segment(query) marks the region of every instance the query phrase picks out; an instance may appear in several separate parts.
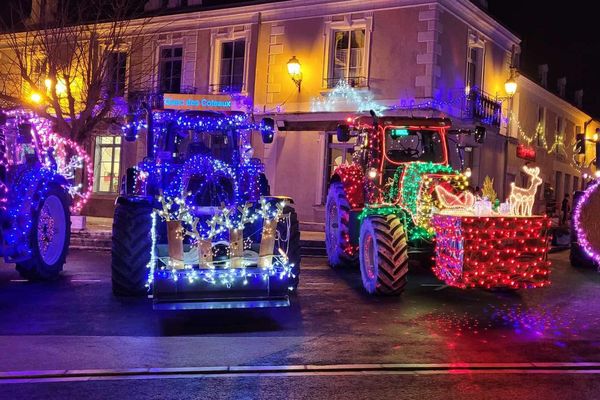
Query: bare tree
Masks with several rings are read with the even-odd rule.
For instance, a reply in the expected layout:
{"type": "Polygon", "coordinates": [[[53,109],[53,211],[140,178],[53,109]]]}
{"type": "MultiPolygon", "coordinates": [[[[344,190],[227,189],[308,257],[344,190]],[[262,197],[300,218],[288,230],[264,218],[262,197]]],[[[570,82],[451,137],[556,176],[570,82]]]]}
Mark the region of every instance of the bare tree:
{"type": "Polygon", "coordinates": [[[27,107],[53,122],[58,132],[81,143],[87,140],[91,132],[107,122],[120,120],[127,110],[122,98],[130,86],[138,86],[135,81],[149,77],[153,63],[146,57],[140,57],[144,43],[151,39],[146,30],[150,17],[134,17],[138,11],[131,0],[33,0],[32,9],[11,14],[20,16],[4,22],[3,32],[0,36],[0,100],[6,105],[27,107]],[[127,73],[134,70],[135,74],[127,73]]]}

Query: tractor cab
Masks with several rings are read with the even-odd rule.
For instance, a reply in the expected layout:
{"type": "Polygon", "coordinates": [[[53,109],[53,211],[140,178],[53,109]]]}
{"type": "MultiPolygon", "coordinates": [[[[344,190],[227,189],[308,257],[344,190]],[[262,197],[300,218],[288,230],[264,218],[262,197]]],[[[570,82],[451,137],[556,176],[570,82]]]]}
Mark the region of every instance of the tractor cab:
{"type": "Polygon", "coordinates": [[[364,172],[373,175],[380,173],[380,182],[386,182],[388,177],[392,177],[399,166],[409,163],[418,162],[427,162],[444,165],[448,165],[448,148],[446,136],[447,131],[451,126],[450,119],[440,118],[382,117],[376,118],[361,116],[353,120],[351,125],[339,125],[338,130],[338,141],[348,141],[351,136],[358,136],[358,150],[357,155],[360,159],[360,163],[366,168],[364,172]]]}
{"type": "Polygon", "coordinates": [[[208,156],[229,163],[234,163],[248,141],[252,129],[244,123],[246,118],[243,113],[232,112],[228,113],[205,111],[196,111],[178,112],[158,111],[153,115],[154,123],[154,129],[160,133],[154,137],[157,158],[164,160],[184,160],[196,155],[208,156]]]}

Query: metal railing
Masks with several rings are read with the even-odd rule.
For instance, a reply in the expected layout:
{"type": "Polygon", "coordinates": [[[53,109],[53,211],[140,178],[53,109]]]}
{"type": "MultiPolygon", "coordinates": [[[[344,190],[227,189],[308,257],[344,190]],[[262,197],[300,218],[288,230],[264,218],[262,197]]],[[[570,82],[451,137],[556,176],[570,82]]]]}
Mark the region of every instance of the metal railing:
{"type": "Polygon", "coordinates": [[[333,88],[337,86],[340,82],[344,82],[348,84],[348,86],[355,88],[361,88],[368,87],[368,81],[366,77],[360,76],[355,77],[337,78],[324,78],[324,86],[327,88],[333,88]]]}
{"type": "Polygon", "coordinates": [[[501,123],[502,111],[502,102],[496,98],[478,89],[472,88],[466,97],[466,102],[464,111],[465,117],[476,120],[484,124],[499,127],[501,123]]]}
{"type": "Polygon", "coordinates": [[[244,88],[244,84],[240,84],[229,85],[217,84],[211,84],[209,85],[209,89],[211,93],[233,94],[237,94],[242,92],[244,88]]]}
{"type": "MultiPolygon", "coordinates": [[[[127,102],[129,106],[130,110],[136,110],[140,109],[142,101],[148,104],[154,109],[158,109],[163,107],[163,103],[164,93],[161,91],[151,90],[130,91],[127,96],[127,102]]],[[[198,94],[199,92],[198,88],[190,86],[182,86],[178,92],[182,94],[198,94]]]]}

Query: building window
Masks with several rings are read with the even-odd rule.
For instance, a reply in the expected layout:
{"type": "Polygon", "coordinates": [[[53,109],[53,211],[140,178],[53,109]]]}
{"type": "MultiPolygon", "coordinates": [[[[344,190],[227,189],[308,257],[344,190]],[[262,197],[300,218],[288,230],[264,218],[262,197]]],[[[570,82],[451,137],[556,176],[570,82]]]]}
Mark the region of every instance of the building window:
{"type": "Polygon", "coordinates": [[[220,56],[219,87],[214,89],[220,92],[241,92],[243,88],[244,84],[245,56],[246,46],[246,39],[239,39],[237,40],[221,42],[220,56]]]}
{"type": "Polygon", "coordinates": [[[536,136],[536,140],[537,146],[541,146],[540,147],[544,145],[545,125],[545,121],[546,111],[545,107],[539,106],[538,107],[538,111],[536,128],[535,132],[536,136]]]}
{"type": "Polygon", "coordinates": [[[484,49],[483,49],[482,45],[476,44],[478,45],[469,45],[467,53],[467,65],[466,88],[465,92],[469,93],[472,89],[481,90],[482,86],[483,68],[483,53],[484,49]]]}
{"type": "Polygon", "coordinates": [[[560,192],[559,194],[559,192],[563,182],[562,173],[563,172],[557,171],[555,173],[555,191],[556,189],[555,196],[555,200],[558,200],[560,192]]]}
{"type": "Polygon", "coordinates": [[[571,195],[571,193],[570,193],[572,185],[571,180],[571,175],[569,174],[565,174],[564,184],[564,188],[563,197],[568,194],[571,195]]]}
{"type": "Polygon", "coordinates": [[[94,191],[100,193],[117,193],[119,188],[120,164],[121,136],[97,136],[95,144],[94,171],[94,191]]]}
{"type": "Polygon", "coordinates": [[[124,97],[126,87],[127,65],[127,52],[112,52],[108,54],[107,61],[107,69],[106,73],[107,79],[107,90],[110,96],[111,95],[119,97],[124,97]]]}
{"type": "Polygon", "coordinates": [[[183,51],[182,47],[169,47],[160,49],[159,72],[159,76],[160,92],[179,93],[181,88],[181,83],[183,51]]]}
{"type": "Polygon", "coordinates": [[[572,191],[573,193],[579,190],[580,190],[579,186],[579,177],[575,176],[573,176],[573,189],[572,191]]]}
{"type": "Polygon", "coordinates": [[[340,80],[345,81],[352,86],[366,86],[365,68],[366,52],[366,28],[358,29],[334,30],[332,36],[332,45],[330,61],[330,73],[327,82],[327,87],[334,87],[340,80]]]}

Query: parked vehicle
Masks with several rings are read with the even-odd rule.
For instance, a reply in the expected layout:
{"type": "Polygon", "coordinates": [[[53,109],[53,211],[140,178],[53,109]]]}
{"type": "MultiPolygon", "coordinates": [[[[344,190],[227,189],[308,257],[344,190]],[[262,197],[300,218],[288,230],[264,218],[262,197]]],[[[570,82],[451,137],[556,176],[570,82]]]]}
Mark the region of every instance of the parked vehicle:
{"type": "MultiPolygon", "coordinates": [[[[363,286],[369,294],[396,295],[402,292],[406,283],[409,257],[418,257],[424,260],[431,259],[433,252],[433,230],[430,221],[440,195],[433,190],[440,183],[451,192],[458,193],[464,192],[468,186],[466,177],[449,166],[447,135],[452,126],[448,118],[376,117],[372,112],[372,116],[361,116],[351,120],[350,124],[338,125],[337,140],[346,143],[352,136],[357,138],[356,148],[351,163],[341,165],[333,172],[326,202],[326,247],[330,265],[335,268],[345,265],[360,265],[363,286]]],[[[485,128],[479,127],[475,130],[476,140],[482,140],[485,135],[485,128]]],[[[465,131],[455,133],[471,133],[465,131]]]]}
{"type": "MultiPolygon", "coordinates": [[[[300,270],[299,223],[290,198],[271,196],[263,164],[251,154],[250,135],[260,129],[264,142],[273,141],[274,125],[272,120],[265,120],[258,124],[252,122],[249,115],[239,112],[152,110],[145,105],[147,114],[147,155],[141,163],[127,170],[114,215],[112,255],[112,287],[115,295],[152,295],[155,309],[219,308],[289,306],[289,297],[297,288],[300,270]],[[185,208],[187,215],[180,215],[185,208]]],[[[130,131],[129,139],[134,139],[137,133],[130,131]]]]}
{"type": "Polygon", "coordinates": [[[23,278],[31,280],[49,280],[57,278],[65,263],[70,241],[70,206],[72,201],[69,191],[70,184],[65,177],[58,173],[56,160],[54,159],[53,148],[43,148],[34,124],[30,123],[28,113],[2,112],[0,118],[0,236],[1,245],[0,253],[8,263],[16,263],[16,269],[23,278]]]}

